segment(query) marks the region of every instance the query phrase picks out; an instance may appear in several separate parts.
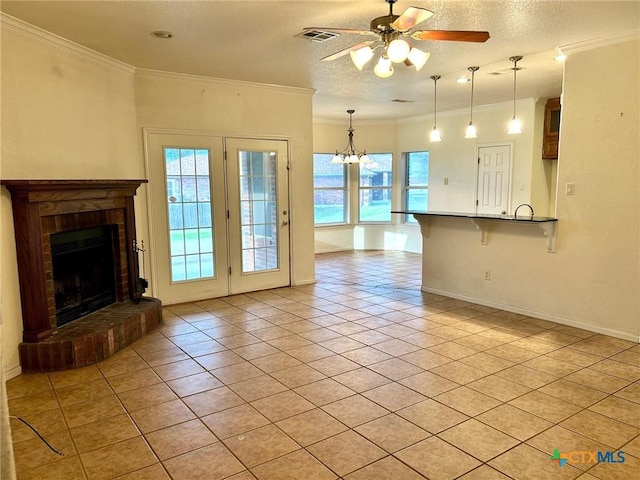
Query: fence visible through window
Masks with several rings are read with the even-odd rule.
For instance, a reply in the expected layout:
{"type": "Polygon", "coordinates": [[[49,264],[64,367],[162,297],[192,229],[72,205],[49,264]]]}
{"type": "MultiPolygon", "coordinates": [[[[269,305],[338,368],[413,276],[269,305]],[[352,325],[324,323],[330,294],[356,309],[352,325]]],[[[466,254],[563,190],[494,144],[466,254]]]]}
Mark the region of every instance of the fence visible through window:
{"type": "Polygon", "coordinates": [[[215,266],[214,235],[212,224],[211,181],[209,169],[209,149],[169,148],[164,147],[164,153],[166,180],[167,205],[169,232],[169,243],[171,262],[171,281],[176,282],[215,277],[215,266]]]}

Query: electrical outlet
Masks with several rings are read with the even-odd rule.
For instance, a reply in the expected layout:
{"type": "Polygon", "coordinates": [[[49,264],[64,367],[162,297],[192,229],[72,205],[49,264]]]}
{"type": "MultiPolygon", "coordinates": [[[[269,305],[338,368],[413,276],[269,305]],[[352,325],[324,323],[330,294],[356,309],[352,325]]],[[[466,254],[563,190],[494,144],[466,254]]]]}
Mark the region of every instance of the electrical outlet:
{"type": "Polygon", "coordinates": [[[487,280],[491,280],[491,274],[490,270],[488,270],[484,272],[484,279],[487,280]]]}
{"type": "Polygon", "coordinates": [[[449,181],[448,177],[444,177],[444,184],[446,187],[449,183],[449,181]]]}
{"type": "Polygon", "coordinates": [[[574,183],[567,183],[566,186],[566,195],[574,195],[575,189],[575,187],[574,183]]]}

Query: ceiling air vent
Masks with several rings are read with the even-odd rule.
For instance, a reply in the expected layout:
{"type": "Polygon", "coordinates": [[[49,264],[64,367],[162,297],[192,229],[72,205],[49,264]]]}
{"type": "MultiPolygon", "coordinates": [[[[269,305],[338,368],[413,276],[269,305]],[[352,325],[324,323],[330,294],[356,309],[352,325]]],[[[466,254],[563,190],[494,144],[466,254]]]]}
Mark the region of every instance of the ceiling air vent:
{"type": "MultiPolygon", "coordinates": [[[[492,75],[497,76],[507,74],[511,74],[509,73],[513,72],[513,68],[509,68],[505,69],[492,72],[489,72],[488,75],[492,75]]],[[[519,71],[525,69],[524,67],[517,67],[516,70],[519,71]]]]}
{"type": "Polygon", "coordinates": [[[402,99],[394,99],[390,101],[392,102],[399,103],[415,103],[415,101],[414,100],[402,99]]]}
{"type": "Polygon", "coordinates": [[[323,42],[334,38],[340,36],[336,33],[319,30],[308,30],[295,35],[296,37],[305,38],[310,40],[314,42],[323,42]]]}

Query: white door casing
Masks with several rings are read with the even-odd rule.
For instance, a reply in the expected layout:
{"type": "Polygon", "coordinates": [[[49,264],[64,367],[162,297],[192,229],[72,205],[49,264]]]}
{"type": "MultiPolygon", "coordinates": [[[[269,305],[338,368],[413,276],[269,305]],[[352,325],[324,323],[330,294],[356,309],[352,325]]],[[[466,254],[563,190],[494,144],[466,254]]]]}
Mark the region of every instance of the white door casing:
{"type": "Polygon", "coordinates": [[[149,205],[151,275],[153,294],[168,305],[281,286],[290,285],[288,174],[288,144],[286,140],[231,139],[207,134],[145,130],[145,152],[149,185],[149,205]],[[254,158],[253,164],[259,165],[263,159],[272,165],[271,175],[257,175],[255,171],[244,172],[238,157],[240,151],[254,158]],[[248,252],[260,259],[269,255],[270,265],[250,264],[242,257],[248,252]],[[256,234],[268,227],[271,233],[268,245],[255,245],[256,234]],[[266,207],[277,207],[277,225],[264,221],[266,207]],[[254,192],[254,184],[258,194],[243,202],[240,195],[254,192]],[[260,189],[260,185],[270,185],[270,198],[262,195],[268,188],[260,189]]]}

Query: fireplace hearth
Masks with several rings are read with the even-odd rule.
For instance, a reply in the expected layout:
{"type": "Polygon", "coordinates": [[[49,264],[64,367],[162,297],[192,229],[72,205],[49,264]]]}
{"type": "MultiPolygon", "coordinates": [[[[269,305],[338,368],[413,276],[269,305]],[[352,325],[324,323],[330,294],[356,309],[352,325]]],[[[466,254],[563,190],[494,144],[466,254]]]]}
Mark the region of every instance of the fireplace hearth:
{"type": "Polygon", "coordinates": [[[161,320],[161,303],[158,299],[143,298],[137,286],[140,281],[137,255],[133,248],[136,243],[134,201],[135,190],[147,180],[1,180],[11,194],[16,243],[23,323],[23,342],[19,347],[22,371],[47,371],[78,367],[101,361],[155,328],[161,320]]]}

